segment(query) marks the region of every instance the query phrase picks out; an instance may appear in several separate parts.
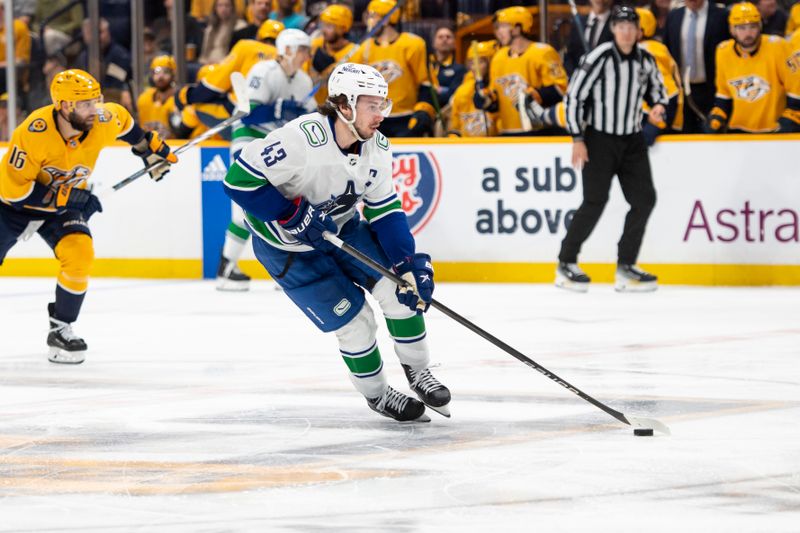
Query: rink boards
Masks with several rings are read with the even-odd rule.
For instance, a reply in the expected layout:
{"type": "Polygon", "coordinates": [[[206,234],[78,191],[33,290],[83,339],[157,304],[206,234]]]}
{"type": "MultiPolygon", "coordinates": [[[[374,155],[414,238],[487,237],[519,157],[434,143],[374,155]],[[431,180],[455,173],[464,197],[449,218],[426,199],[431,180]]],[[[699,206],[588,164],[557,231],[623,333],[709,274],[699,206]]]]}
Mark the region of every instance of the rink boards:
{"type": "MultiPolygon", "coordinates": [[[[559,246],[574,211],[581,202],[580,175],[570,165],[571,144],[566,138],[473,140],[428,139],[393,141],[395,183],[420,248],[433,256],[439,279],[452,281],[551,282],[559,246]]],[[[658,200],[646,233],[639,261],[659,275],[663,283],[718,285],[800,285],[800,174],[797,161],[799,136],[676,136],[660,142],[650,151],[658,200]]],[[[102,201],[105,210],[91,221],[96,251],[94,276],[174,278],[213,277],[231,209],[220,184],[229,163],[226,144],[211,143],[185,152],[170,174],[159,184],[143,178],[102,201]]],[[[610,281],[627,206],[615,182],[603,217],[585,246],[579,259],[596,281],[610,281]]],[[[0,275],[53,275],[58,267],[46,245],[37,237],[16,245],[0,270],[0,275]]],[[[141,163],[125,145],[103,150],[93,177],[97,190],[110,186],[140,168],[141,163]]],[[[248,249],[243,268],[256,277],[267,277],[248,249]]]]}

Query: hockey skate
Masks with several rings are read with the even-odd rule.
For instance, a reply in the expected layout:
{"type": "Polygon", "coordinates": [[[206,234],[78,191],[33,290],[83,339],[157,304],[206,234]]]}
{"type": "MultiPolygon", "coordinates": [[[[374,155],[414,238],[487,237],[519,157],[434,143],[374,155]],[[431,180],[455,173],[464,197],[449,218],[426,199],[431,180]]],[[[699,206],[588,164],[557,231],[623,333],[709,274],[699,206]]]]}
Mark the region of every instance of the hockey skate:
{"type": "Polygon", "coordinates": [[[65,364],[79,364],[84,362],[87,345],[84,340],[73,333],[70,323],[67,323],[54,318],[54,304],[50,303],[48,306],[50,328],[47,341],[49,348],[48,360],[54,363],[65,364]]]}
{"type": "Polygon", "coordinates": [[[426,406],[446,417],[450,417],[449,403],[451,399],[451,395],[449,389],[442,384],[433,376],[428,368],[420,370],[414,370],[410,366],[403,364],[403,368],[411,389],[426,406]]]}
{"type": "Polygon", "coordinates": [[[388,387],[380,397],[374,398],[367,398],[367,402],[370,408],[381,415],[394,419],[400,422],[430,422],[430,418],[425,413],[425,405],[421,402],[393,389],[392,387],[388,387]]]}
{"type": "Polygon", "coordinates": [[[559,262],[556,271],[556,277],[555,286],[577,292],[587,292],[591,281],[590,277],[583,272],[575,263],[569,263],[559,262]]]}
{"type": "Polygon", "coordinates": [[[239,270],[238,265],[221,255],[216,280],[216,290],[223,291],[240,292],[249,290],[249,285],[251,277],[245,274],[239,270]]]}
{"type": "Polygon", "coordinates": [[[618,264],[615,277],[615,290],[618,292],[651,292],[657,290],[657,277],[640,269],[636,265],[628,264],[618,264]]]}

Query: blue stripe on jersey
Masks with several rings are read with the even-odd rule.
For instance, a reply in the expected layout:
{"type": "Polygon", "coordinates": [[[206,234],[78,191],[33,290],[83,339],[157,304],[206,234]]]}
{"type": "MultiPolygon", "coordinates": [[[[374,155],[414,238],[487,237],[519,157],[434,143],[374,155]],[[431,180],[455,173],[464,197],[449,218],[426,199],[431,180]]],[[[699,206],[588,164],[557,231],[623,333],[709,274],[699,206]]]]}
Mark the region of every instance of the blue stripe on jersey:
{"type": "Polygon", "coordinates": [[[241,166],[250,173],[263,178],[266,179],[266,176],[261,172],[253,167],[248,163],[241,157],[237,157],[235,162],[241,166]]]}
{"type": "Polygon", "coordinates": [[[373,341],[373,344],[367,349],[362,351],[356,352],[348,352],[340,349],[340,353],[351,358],[355,358],[366,355],[370,353],[377,347],[377,343],[373,341]]]}
{"type": "Polygon", "coordinates": [[[376,202],[371,202],[365,199],[363,200],[364,204],[372,208],[377,208],[392,202],[397,199],[397,194],[393,193],[381,200],[376,202]]]}

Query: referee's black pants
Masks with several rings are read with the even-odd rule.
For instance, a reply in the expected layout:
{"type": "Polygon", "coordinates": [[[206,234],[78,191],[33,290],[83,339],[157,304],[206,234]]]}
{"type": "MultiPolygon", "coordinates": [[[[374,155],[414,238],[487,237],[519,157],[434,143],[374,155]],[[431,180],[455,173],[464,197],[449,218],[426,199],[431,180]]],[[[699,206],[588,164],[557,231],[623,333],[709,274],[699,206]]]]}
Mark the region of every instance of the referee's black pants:
{"type": "Polygon", "coordinates": [[[559,256],[561,262],[576,263],[582,245],[594,229],[608,200],[610,187],[614,175],[618,176],[624,197],[631,207],[626,217],[622,236],[618,244],[618,264],[636,264],[647,221],[656,201],[646,142],[642,133],[621,136],[608,134],[589,129],[584,136],[589,159],[582,171],[583,202],[574,215],[562,244],[559,256]]]}

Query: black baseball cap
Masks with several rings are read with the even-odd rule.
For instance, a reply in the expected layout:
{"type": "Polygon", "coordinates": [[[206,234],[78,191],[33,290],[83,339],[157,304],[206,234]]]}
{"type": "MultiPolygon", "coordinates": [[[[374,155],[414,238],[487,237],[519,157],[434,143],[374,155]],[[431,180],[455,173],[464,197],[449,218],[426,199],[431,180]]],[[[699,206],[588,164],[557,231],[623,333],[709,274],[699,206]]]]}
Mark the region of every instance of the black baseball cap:
{"type": "Polygon", "coordinates": [[[639,15],[633,7],[629,5],[618,5],[613,7],[610,18],[612,23],[621,22],[630,22],[638,24],[640,19],[639,15]]]}

